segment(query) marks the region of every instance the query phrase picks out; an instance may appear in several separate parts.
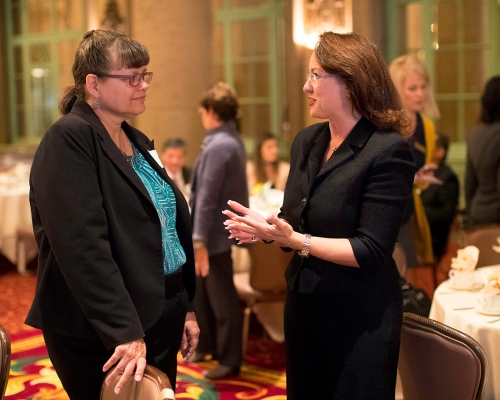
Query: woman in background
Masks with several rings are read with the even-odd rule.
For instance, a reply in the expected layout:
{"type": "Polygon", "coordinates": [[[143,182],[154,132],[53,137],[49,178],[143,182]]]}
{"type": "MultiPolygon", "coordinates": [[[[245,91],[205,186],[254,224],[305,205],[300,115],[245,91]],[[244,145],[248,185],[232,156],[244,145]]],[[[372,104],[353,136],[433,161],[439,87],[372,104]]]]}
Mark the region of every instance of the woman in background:
{"type": "Polygon", "coordinates": [[[72,400],[98,399],[107,370],[116,365],[106,380],[107,384],[121,374],[114,393],[119,393],[130,378],[140,381],[147,363],[164,370],[175,389],[178,350],[188,359],[194,352],[198,343],[199,329],[191,305],[195,289],[195,269],[189,210],[183,195],[164,170],[151,140],[125,121],[144,112],[146,96],[153,74],[147,70],[149,55],[145,47],[125,34],[112,30],[87,31],[77,49],[72,70],[75,84],[66,89],[59,106],[63,117],[53,124],[44,136],[35,154],[30,177],[30,201],[34,231],[39,248],[38,274],[36,294],[25,323],[42,330],[49,356],[66,392],[72,400]]]}
{"type": "MultiPolygon", "coordinates": [[[[404,55],[397,58],[390,64],[389,69],[393,82],[401,97],[404,107],[411,122],[411,136],[408,140],[414,157],[417,170],[413,189],[412,202],[409,206],[403,222],[398,240],[405,253],[407,268],[415,268],[420,262],[433,263],[432,240],[429,226],[420,196],[421,191],[426,189],[429,185],[428,180],[436,166],[431,162],[437,137],[434,125],[429,118],[439,118],[440,116],[430,83],[430,76],[424,63],[414,55],[404,55]]],[[[400,271],[404,277],[406,271],[400,271]]]]}
{"type": "Polygon", "coordinates": [[[287,399],[360,399],[383,400],[394,399],[402,317],[402,294],[398,272],[392,254],[403,217],[411,195],[415,168],[410,148],[403,135],[407,130],[409,123],[380,51],[371,42],[359,35],[324,32],[311,57],[304,87],[312,117],[328,121],[310,126],[297,134],[292,144],[290,172],[279,217],[271,215],[266,219],[256,212],[230,200],[229,205],[234,211],[223,211],[229,218],[225,223],[230,235],[243,243],[276,241],[279,245],[296,251],[285,273],[288,288],[285,309],[285,327],[287,386],[287,399]]]}
{"type": "Polygon", "coordinates": [[[467,226],[471,227],[482,224],[500,224],[500,97],[500,76],[494,76],[487,82],[481,100],[481,108],[480,123],[472,129],[467,138],[467,158],[465,184],[466,198],[467,226]]]}
{"type": "Polygon", "coordinates": [[[288,162],[279,161],[278,146],[277,138],[269,132],[264,132],[257,140],[255,145],[253,161],[247,161],[247,175],[249,194],[258,194],[259,190],[266,182],[271,182],[271,187],[279,190],[284,191],[290,167],[288,162]]]}

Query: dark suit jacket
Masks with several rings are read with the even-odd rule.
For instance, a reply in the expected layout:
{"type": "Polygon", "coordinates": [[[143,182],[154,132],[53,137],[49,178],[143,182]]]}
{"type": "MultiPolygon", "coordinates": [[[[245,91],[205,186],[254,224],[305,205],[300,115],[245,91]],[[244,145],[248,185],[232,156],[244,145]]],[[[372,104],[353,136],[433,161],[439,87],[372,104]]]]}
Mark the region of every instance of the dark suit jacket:
{"type": "Polygon", "coordinates": [[[430,184],[428,188],[421,192],[421,197],[429,224],[432,236],[433,250],[435,256],[440,257],[445,254],[451,225],[456,214],[459,194],[459,184],[458,179],[454,172],[443,162],[434,172],[434,176],[442,181],[444,184],[430,184]]]}
{"type": "Polygon", "coordinates": [[[190,181],[191,176],[192,168],[185,166],[183,166],[182,169],[182,175],[185,183],[188,184],[190,181]]]}
{"type": "MultiPolygon", "coordinates": [[[[155,207],[140,178],[123,156],[92,109],[84,101],[77,101],[69,114],[63,117],[50,128],[40,143],[34,158],[30,179],[30,199],[34,230],[40,250],[36,294],[25,323],[44,330],[86,339],[101,339],[108,350],[144,336],[144,332],[156,322],[164,308],[165,294],[160,221],[155,207]]],[[[192,246],[189,210],[184,197],[166,173],[151,156],[148,150],[153,150],[154,144],[142,133],[125,122],[121,125],[131,141],[166,182],[170,184],[175,194],[177,207],[176,225],[179,238],[188,259],[183,268],[183,279],[191,302],[195,288],[194,258],[192,246]]]]}
{"type": "Polygon", "coordinates": [[[415,166],[409,145],[399,133],[384,133],[377,131],[375,126],[363,117],[337,150],[320,170],[320,165],[330,139],[329,123],[316,124],[305,129],[296,136],[291,149],[291,168],[285,191],[281,217],[285,218],[296,230],[316,236],[331,238],[347,238],[350,242],[360,268],[347,267],[322,260],[316,257],[302,258],[295,254],[286,271],[287,284],[303,293],[339,293],[370,286],[399,287],[399,276],[392,254],[402,219],[411,195],[415,166]]]}
{"type": "Polygon", "coordinates": [[[465,182],[465,191],[467,214],[467,223],[468,227],[484,224],[500,223],[500,121],[490,124],[481,124],[476,126],[470,133],[467,138],[467,160],[465,182]]]}

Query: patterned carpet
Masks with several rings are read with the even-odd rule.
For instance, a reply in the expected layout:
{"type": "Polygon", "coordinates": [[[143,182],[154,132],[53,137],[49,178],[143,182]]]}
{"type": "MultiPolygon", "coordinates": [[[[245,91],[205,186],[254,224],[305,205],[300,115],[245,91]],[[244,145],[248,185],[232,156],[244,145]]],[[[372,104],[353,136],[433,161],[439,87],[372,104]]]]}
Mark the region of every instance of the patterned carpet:
{"type": "MultiPolygon", "coordinates": [[[[5,270],[5,263],[0,260],[0,323],[7,331],[12,343],[12,360],[9,380],[5,400],[40,400],[44,399],[61,400],[68,398],[49,360],[40,330],[22,324],[34,295],[36,277],[32,269],[28,275],[21,276],[11,270],[5,270]]],[[[242,368],[238,377],[213,382],[205,379],[201,372],[205,369],[212,369],[216,363],[211,361],[195,364],[186,364],[179,356],[176,399],[220,400],[256,400],[260,399],[275,400],[285,400],[284,346],[262,336],[260,328],[254,324],[248,346],[247,362],[242,368]]]]}

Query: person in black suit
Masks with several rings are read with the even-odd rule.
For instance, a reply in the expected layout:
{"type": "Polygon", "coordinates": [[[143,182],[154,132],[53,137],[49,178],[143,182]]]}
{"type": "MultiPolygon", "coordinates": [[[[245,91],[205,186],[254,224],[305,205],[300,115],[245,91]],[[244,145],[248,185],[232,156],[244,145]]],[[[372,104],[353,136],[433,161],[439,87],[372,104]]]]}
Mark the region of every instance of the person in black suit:
{"type": "Polygon", "coordinates": [[[456,209],[458,204],[459,190],[459,184],[457,176],[446,163],[446,159],[449,143],[448,137],[438,132],[432,162],[438,166],[434,171],[434,177],[440,180],[443,183],[431,183],[427,189],[421,192],[421,197],[429,224],[431,232],[433,252],[436,262],[439,262],[447,250],[447,246],[451,225],[456,214],[456,209]]]}
{"type": "Polygon", "coordinates": [[[285,334],[287,365],[287,399],[394,399],[402,317],[402,294],[398,271],[392,255],[400,226],[411,196],[415,167],[410,147],[403,134],[407,134],[410,124],[381,54],[374,44],[359,35],[326,32],[321,35],[309,62],[309,73],[303,89],[307,96],[312,117],[329,121],[310,126],[298,133],[291,148],[291,167],[279,216],[270,215],[265,219],[257,213],[233,201],[229,201],[230,210],[223,211],[230,219],[224,221],[231,236],[243,243],[276,241],[280,246],[296,251],[285,273],[288,289],[285,307],[285,334]]]}
{"type": "Polygon", "coordinates": [[[60,104],[63,117],[51,126],[43,138],[34,157],[30,179],[30,200],[34,230],[39,249],[37,291],[25,323],[42,330],[50,359],[70,399],[98,399],[106,371],[117,365],[105,382],[110,383],[117,375],[123,374],[114,390],[119,393],[128,379],[141,380],[147,363],[164,370],[175,388],[176,359],[179,348],[187,359],[195,352],[199,330],[191,304],[195,290],[194,258],[189,210],[184,197],[162,167],[152,141],[124,121],[144,112],[146,94],[153,75],[145,69],[150,60],[147,49],[127,35],[111,30],[95,30],[86,33],[76,52],[73,68],[75,85],[66,89],[60,104]]]}
{"type": "Polygon", "coordinates": [[[466,227],[471,228],[484,224],[500,224],[500,100],[500,74],[489,79],[481,97],[481,112],[479,124],[475,126],[467,136],[467,156],[465,182],[466,214],[466,227]]]}
{"type": "Polygon", "coordinates": [[[169,176],[181,190],[187,199],[189,199],[190,191],[190,180],[192,168],[185,166],[185,158],[187,150],[187,143],[181,138],[169,138],[164,143],[160,154],[160,158],[166,171],[169,176]]]}

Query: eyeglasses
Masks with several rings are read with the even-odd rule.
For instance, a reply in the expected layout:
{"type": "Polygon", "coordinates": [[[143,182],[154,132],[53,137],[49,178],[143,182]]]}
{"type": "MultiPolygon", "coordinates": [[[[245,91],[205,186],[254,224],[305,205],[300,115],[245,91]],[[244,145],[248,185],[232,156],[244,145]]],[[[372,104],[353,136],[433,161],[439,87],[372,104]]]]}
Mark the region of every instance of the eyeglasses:
{"type": "Polygon", "coordinates": [[[313,86],[313,87],[317,87],[317,81],[322,78],[335,76],[334,74],[330,74],[318,75],[315,73],[309,73],[311,74],[306,74],[306,82],[310,80],[313,86]]]}
{"type": "Polygon", "coordinates": [[[122,79],[128,79],[129,84],[134,87],[138,86],[142,81],[143,79],[148,85],[152,80],[153,72],[144,72],[139,74],[125,75],[123,75],[101,74],[102,77],[117,78],[122,79]]]}

